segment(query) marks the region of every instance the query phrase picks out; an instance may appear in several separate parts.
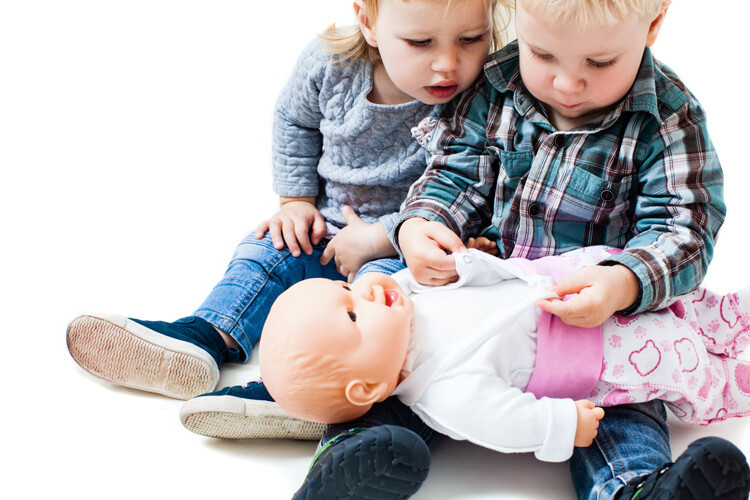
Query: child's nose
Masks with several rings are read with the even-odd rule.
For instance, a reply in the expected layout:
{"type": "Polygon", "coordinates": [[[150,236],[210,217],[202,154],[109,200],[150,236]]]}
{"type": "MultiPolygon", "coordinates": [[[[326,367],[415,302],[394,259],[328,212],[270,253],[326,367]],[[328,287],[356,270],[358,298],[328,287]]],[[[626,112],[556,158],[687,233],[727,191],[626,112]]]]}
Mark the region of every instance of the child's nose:
{"type": "Polygon", "coordinates": [[[581,92],[585,86],[584,80],[573,74],[563,73],[559,73],[554,78],[553,83],[553,87],[560,92],[568,93],[581,92]]]}
{"type": "Polygon", "coordinates": [[[440,50],[437,54],[433,62],[432,67],[433,71],[441,73],[448,73],[456,71],[458,66],[458,60],[459,60],[457,51],[455,47],[447,47],[440,50]]]}

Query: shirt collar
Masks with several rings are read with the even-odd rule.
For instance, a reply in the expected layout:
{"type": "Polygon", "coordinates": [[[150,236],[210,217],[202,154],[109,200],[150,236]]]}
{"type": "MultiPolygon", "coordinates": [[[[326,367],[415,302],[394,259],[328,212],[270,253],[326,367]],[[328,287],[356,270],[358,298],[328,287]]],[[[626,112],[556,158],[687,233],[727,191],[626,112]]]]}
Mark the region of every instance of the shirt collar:
{"type": "MultiPolygon", "coordinates": [[[[518,57],[519,53],[518,42],[514,40],[498,51],[491,55],[489,60],[484,67],[484,73],[489,83],[500,93],[512,93],[514,105],[518,113],[530,120],[549,124],[536,99],[531,95],[523,84],[520,75],[518,57]]],[[[651,114],[661,123],[659,111],[659,93],[663,94],[662,98],[674,98],[674,92],[657,92],[657,82],[665,79],[660,71],[656,68],[654,59],[648,46],[644,52],[640,67],[633,85],[626,95],[607,113],[591,124],[597,128],[605,128],[615,121],[624,112],[643,112],[651,114]]]]}

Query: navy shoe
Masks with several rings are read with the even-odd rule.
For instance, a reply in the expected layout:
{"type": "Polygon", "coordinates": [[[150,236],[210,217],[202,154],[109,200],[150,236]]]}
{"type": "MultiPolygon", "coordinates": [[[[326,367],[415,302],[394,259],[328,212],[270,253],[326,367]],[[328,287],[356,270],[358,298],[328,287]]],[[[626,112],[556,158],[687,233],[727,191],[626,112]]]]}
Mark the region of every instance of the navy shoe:
{"type": "Polygon", "coordinates": [[[615,495],[616,500],[707,500],[711,499],[730,500],[747,500],[750,493],[750,469],[743,453],[732,443],[724,439],[716,437],[707,437],[692,442],[685,452],[672,464],[668,464],[656,471],[632,480],[615,495]]]}
{"type": "Polygon", "coordinates": [[[406,499],[413,495],[421,486],[427,476],[430,465],[430,454],[427,445],[417,434],[405,428],[391,425],[382,425],[364,429],[354,429],[333,438],[321,448],[314,459],[303,485],[294,495],[293,500],[324,500],[347,499],[377,500],[406,499]]]}
{"type": "Polygon", "coordinates": [[[238,349],[228,349],[220,335],[211,324],[201,318],[189,317],[178,320],[172,323],[136,320],[114,315],[86,315],[75,318],[69,325],[67,331],[67,343],[69,351],[76,362],[91,374],[115,384],[161,394],[178,399],[187,399],[212,390],[218,382],[220,365],[226,361],[236,361],[239,357],[238,349]]]}
{"type": "Polygon", "coordinates": [[[320,440],[325,428],[325,424],[300,420],[286,413],[271,397],[261,381],[253,381],[244,386],[233,386],[199,396],[183,404],[180,413],[180,420],[187,429],[195,433],[215,438],[234,439],[275,439],[320,440]]]}

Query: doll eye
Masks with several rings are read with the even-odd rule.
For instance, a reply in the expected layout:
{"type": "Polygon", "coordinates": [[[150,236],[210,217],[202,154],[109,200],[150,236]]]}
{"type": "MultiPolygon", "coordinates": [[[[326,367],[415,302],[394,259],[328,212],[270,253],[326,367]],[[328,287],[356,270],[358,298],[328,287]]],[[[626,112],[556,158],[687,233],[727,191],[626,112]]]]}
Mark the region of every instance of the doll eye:
{"type": "Polygon", "coordinates": [[[351,291],[350,287],[347,285],[342,285],[342,288],[348,291],[351,291]]]}
{"type": "Polygon", "coordinates": [[[352,322],[356,322],[356,314],[352,311],[347,311],[348,315],[352,322]]]}

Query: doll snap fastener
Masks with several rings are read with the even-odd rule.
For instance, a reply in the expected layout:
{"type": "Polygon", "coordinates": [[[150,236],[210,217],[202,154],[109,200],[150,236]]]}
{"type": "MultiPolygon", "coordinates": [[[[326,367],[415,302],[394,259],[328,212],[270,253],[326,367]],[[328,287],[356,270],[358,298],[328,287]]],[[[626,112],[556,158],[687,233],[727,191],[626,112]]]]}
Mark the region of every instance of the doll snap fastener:
{"type": "Polygon", "coordinates": [[[468,254],[464,254],[466,255],[463,255],[463,261],[468,264],[470,264],[472,263],[472,259],[468,254]]]}

